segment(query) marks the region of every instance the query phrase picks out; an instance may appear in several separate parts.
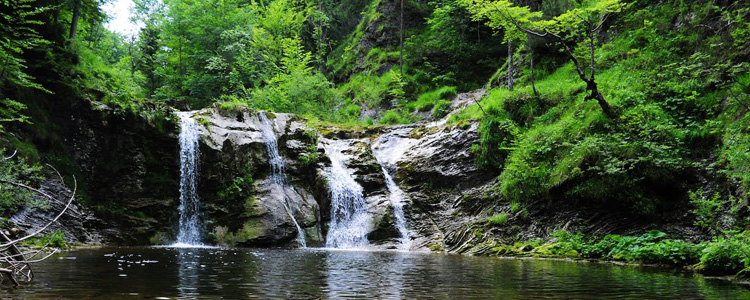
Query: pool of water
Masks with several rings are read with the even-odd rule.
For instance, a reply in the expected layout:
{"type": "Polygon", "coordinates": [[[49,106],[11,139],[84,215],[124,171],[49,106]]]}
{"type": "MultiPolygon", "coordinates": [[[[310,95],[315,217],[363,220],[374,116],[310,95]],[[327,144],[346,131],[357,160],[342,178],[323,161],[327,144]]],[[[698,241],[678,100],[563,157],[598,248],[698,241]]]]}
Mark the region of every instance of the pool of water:
{"type": "Polygon", "coordinates": [[[105,248],[68,252],[35,265],[36,277],[33,283],[15,289],[5,283],[0,289],[0,299],[129,299],[750,299],[750,290],[740,285],[681,272],[650,268],[561,261],[508,259],[435,254],[398,252],[338,251],[315,249],[205,249],[177,248],[105,248]]]}

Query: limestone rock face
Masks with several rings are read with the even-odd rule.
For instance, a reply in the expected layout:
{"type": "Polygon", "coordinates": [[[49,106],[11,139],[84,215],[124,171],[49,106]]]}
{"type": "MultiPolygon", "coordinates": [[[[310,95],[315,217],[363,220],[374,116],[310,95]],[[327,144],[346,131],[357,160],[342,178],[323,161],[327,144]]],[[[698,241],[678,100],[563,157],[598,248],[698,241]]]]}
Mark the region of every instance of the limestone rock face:
{"type": "Polygon", "coordinates": [[[385,127],[370,131],[370,135],[364,136],[335,129],[326,129],[329,138],[346,140],[348,146],[342,153],[347,156],[347,167],[351,169],[355,179],[364,189],[365,198],[372,218],[372,227],[367,237],[372,244],[387,248],[398,247],[399,242],[394,217],[394,206],[389,199],[392,193],[386,185],[383,169],[391,174],[396,184],[404,191],[403,208],[409,234],[409,250],[429,249],[446,249],[446,237],[463,229],[458,225],[473,221],[476,217],[461,205],[464,195],[479,194],[486,186],[493,182],[496,174],[489,174],[477,169],[469,149],[478,137],[476,123],[467,126],[447,126],[413,125],[385,127]],[[379,162],[372,150],[377,149],[379,162]]]}
{"type": "Polygon", "coordinates": [[[195,116],[203,126],[202,130],[199,192],[204,208],[205,229],[216,242],[246,246],[274,246],[294,244],[299,233],[295,223],[301,227],[308,245],[317,245],[322,241],[320,225],[320,211],[318,203],[313,195],[315,184],[310,179],[314,173],[314,168],[299,163],[299,156],[316,150],[316,136],[305,133],[308,129],[303,121],[295,115],[266,113],[278,141],[279,153],[284,162],[284,184],[275,183],[270,178],[272,172],[265,138],[262,133],[263,124],[258,112],[248,109],[239,109],[228,111],[214,107],[198,112],[195,116]]]}
{"type": "MultiPolygon", "coordinates": [[[[263,113],[271,123],[263,123],[260,112],[245,108],[225,109],[218,105],[193,113],[201,129],[198,188],[201,204],[202,231],[206,242],[246,246],[297,246],[300,230],[308,246],[324,246],[332,216],[330,182],[331,161],[326,143],[335,142],[344,146],[341,152],[347,172],[361,188],[367,214],[366,238],[373,247],[385,248],[449,250],[467,237],[465,225],[478,218],[474,208],[463,200],[478,197],[496,176],[476,169],[469,148],[478,138],[476,123],[465,126],[430,125],[426,124],[355,129],[343,129],[328,127],[310,128],[305,120],[290,114],[263,113]],[[283,184],[274,179],[267,140],[263,130],[270,126],[275,138],[279,156],[283,162],[283,184]],[[399,187],[403,213],[409,237],[402,240],[396,212],[388,182],[399,187]]],[[[131,245],[168,244],[174,241],[177,233],[179,197],[179,147],[176,120],[160,127],[137,115],[120,117],[104,105],[77,107],[61,120],[65,128],[77,128],[67,136],[73,157],[85,175],[81,180],[88,196],[86,206],[93,208],[93,214],[80,207],[74,207],[74,216],[61,224],[62,228],[84,228],[66,231],[73,241],[84,243],[110,243],[131,245]]]]}

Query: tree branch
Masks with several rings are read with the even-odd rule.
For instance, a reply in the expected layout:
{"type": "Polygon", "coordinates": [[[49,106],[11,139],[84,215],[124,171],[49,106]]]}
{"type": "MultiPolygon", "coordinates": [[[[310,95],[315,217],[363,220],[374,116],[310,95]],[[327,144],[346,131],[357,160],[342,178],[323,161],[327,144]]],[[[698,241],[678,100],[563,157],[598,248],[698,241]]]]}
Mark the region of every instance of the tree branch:
{"type": "MultiPolygon", "coordinates": [[[[27,240],[39,234],[48,228],[54,223],[58,221],[61,216],[66,212],[74,200],[77,189],[77,182],[74,175],[73,179],[74,181],[74,187],[70,198],[65,206],[58,215],[44,226],[35,232],[26,236],[0,245],[0,247],[6,247],[11,245],[16,244],[22,241],[27,240]]],[[[55,199],[43,192],[37,189],[28,186],[24,184],[14,182],[5,180],[0,180],[0,183],[4,183],[29,190],[34,192],[45,197],[54,201],[55,199]]],[[[63,176],[60,176],[61,181],[63,176]]]]}

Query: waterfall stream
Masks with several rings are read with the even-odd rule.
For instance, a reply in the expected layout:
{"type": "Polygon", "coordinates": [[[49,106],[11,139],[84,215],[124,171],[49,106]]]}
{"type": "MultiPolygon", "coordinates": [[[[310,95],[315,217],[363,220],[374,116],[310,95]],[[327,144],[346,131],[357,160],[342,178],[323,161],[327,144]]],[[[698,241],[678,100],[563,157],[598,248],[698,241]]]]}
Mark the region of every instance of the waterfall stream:
{"type": "Polygon", "coordinates": [[[363,187],[355,181],[345,163],[346,157],[341,153],[348,145],[346,141],[324,140],[325,150],[331,161],[331,166],[328,176],[328,184],[331,197],[331,218],[329,230],[326,239],[326,247],[333,248],[361,248],[369,244],[366,236],[370,225],[367,205],[363,196],[363,187]]]}
{"type": "Polygon", "coordinates": [[[395,164],[405,150],[411,144],[402,142],[398,135],[410,132],[410,128],[403,128],[382,136],[372,143],[371,149],[383,172],[389,192],[389,199],[393,209],[396,228],[400,236],[400,245],[397,246],[401,250],[408,250],[411,244],[411,240],[403,208],[406,200],[406,196],[404,192],[396,183],[391,173],[395,168],[395,164]]]}
{"type": "Polygon", "coordinates": [[[192,118],[193,112],[177,112],[180,119],[180,131],[179,135],[180,153],[180,184],[179,229],[176,246],[201,246],[201,240],[200,224],[199,220],[200,214],[199,208],[200,202],[197,192],[198,169],[199,157],[199,142],[200,132],[198,124],[195,119],[192,118]]]}
{"type": "Polygon", "coordinates": [[[261,122],[261,133],[267,148],[271,170],[270,180],[272,185],[273,184],[281,186],[281,190],[284,195],[284,203],[282,203],[286,212],[293,222],[298,232],[296,240],[301,247],[306,247],[306,241],[304,232],[294,216],[290,206],[288,197],[286,195],[286,176],[284,172],[284,168],[285,164],[283,159],[279,153],[278,143],[278,139],[274,130],[273,124],[268,118],[265,112],[259,112],[259,118],[261,122]]]}

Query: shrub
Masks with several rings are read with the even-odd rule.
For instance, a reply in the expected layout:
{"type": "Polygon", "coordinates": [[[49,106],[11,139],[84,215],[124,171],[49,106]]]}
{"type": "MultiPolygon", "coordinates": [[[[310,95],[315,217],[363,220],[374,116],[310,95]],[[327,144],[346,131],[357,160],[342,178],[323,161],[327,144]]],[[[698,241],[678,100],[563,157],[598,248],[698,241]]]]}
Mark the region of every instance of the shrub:
{"type": "Polygon", "coordinates": [[[302,166],[306,166],[305,167],[314,165],[318,163],[319,159],[319,155],[315,144],[313,144],[306,148],[307,153],[303,153],[299,155],[299,159],[302,166]]]}
{"type": "Polygon", "coordinates": [[[436,102],[434,107],[432,111],[432,116],[434,119],[438,119],[442,118],[449,113],[450,105],[451,107],[451,102],[446,100],[438,100],[440,101],[436,102]]]}
{"type": "Polygon", "coordinates": [[[713,197],[709,198],[705,196],[703,190],[699,189],[697,192],[689,191],[690,202],[695,208],[692,212],[697,216],[698,220],[695,221],[694,225],[713,231],[718,228],[717,218],[722,207],[722,205],[719,193],[715,193],[713,197]]]}
{"type": "MultiPolygon", "coordinates": [[[[37,185],[42,179],[40,166],[28,164],[24,158],[17,155],[10,159],[2,159],[10,154],[5,153],[4,149],[0,149],[0,179],[22,183],[28,185],[37,185]]],[[[32,203],[34,198],[32,193],[24,189],[20,189],[16,187],[4,184],[0,184],[0,215],[9,215],[15,212],[20,208],[27,205],[40,206],[40,203],[32,203]]]]}
{"type": "Polygon", "coordinates": [[[516,137],[520,134],[520,129],[511,121],[494,109],[490,111],[481,122],[478,130],[480,135],[478,144],[472,145],[471,151],[475,155],[475,164],[481,168],[501,168],[506,157],[514,145],[516,137]]]}
{"type": "Polygon", "coordinates": [[[410,122],[396,110],[388,110],[379,120],[378,124],[404,124],[410,122]]]}
{"type": "Polygon", "coordinates": [[[223,190],[219,191],[217,196],[221,199],[228,200],[235,200],[247,197],[251,193],[253,189],[253,182],[252,165],[248,162],[241,171],[241,173],[233,179],[231,183],[226,186],[223,190]]]}
{"type": "Polygon", "coordinates": [[[715,237],[713,241],[706,244],[705,250],[703,249],[700,261],[696,266],[696,270],[702,273],[712,275],[722,275],[730,273],[736,273],[745,268],[750,267],[750,233],[745,232],[743,233],[730,235],[729,237],[715,237]]]}

